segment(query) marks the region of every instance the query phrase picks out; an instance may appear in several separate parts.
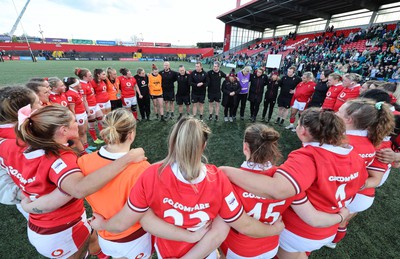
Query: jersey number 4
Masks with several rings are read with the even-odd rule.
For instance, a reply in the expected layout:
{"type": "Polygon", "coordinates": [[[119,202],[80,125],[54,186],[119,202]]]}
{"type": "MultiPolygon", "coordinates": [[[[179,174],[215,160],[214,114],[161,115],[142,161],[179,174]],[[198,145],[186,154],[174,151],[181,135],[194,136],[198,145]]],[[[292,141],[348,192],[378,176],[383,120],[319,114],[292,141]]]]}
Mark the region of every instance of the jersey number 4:
{"type": "Polygon", "coordinates": [[[338,208],[341,208],[347,205],[345,203],[346,201],[346,194],[345,190],[346,184],[343,184],[339,186],[336,192],[335,197],[338,203],[338,208]]]}

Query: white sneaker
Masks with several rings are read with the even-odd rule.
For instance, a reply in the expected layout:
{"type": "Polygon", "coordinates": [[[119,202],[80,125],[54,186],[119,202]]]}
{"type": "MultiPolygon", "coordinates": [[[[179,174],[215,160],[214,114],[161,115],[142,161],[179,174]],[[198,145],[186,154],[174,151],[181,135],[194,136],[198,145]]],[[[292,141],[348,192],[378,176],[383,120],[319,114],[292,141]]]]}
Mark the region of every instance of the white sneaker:
{"type": "Polygon", "coordinates": [[[289,124],[289,125],[284,128],[286,129],[294,129],[295,128],[293,124],[289,124]]]}
{"type": "Polygon", "coordinates": [[[232,122],[233,122],[233,118],[231,117],[229,117],[229,121],[232,122]]]}
{"type": "Polygon", "coordinates": [[[224,117],[224,121],[227,122],[228,122],[228,117],[224,117]]]}
{"type": "Polygon", "coordinates": [[[296,128],[294,128],[290,130],[293,132],[296,132],[296,128]]]}
{"type": "Polygon", "coordinates": [[[337,244],[332,242],[324,245],[326,246],[324,247],[332,248],[330,249],[335,249],[337,244]]]}

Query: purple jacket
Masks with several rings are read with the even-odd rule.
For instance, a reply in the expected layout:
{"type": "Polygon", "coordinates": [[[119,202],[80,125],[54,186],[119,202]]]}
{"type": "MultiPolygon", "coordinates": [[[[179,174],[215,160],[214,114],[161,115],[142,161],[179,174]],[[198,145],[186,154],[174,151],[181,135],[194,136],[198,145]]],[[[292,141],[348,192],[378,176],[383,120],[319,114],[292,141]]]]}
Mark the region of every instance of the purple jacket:
{"type": "Polygon", "coordinates": [[[242,72],[243,71],[239,71],[237,75],[238,80],[241,87],[240,95],[241,94],[247,94],[249,90],[250,77],[250,73],[247,74],[247,76],[244,76],[242,72]]]}

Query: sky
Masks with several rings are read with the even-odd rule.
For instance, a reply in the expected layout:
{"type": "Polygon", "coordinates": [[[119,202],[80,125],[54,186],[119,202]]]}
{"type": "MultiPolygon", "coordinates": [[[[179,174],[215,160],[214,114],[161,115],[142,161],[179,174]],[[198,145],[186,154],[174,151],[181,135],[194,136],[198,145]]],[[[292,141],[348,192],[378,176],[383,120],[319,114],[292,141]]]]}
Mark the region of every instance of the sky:
{"type": "MultiPolygon", "coordinates": [[[[175,45],[194,45],[198,42],[223,42],[224,34],[224,24],[215,17],[235,8],[237,0],[140,0],[109,0],[105,1],[87,0],[31,0],[22,18],[22,25],[27,35],[41,37],[39,23],[44,37],[55,38],[102,40],[133,41],[134,37],[141,39],[146,42],[154,42],[171,43],[175,45]]],[[[9,33],[27,0],[0,0],[1,11],[0,20],[0,34],[9,33]],[[18,12],[14,9],[14,2],[18,12]]],[[[18,36],[23,35],[21,23],[14,34],[18,36]]]]}

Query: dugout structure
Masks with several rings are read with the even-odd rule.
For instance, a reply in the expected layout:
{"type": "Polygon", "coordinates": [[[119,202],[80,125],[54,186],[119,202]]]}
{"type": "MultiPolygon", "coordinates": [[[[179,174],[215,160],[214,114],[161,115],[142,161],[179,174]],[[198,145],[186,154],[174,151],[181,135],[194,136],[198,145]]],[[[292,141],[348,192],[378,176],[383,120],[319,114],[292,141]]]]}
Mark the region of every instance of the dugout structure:
{"type": "Polygon", "coordinates": [[[244,48],[247,43],[251,44],[256,42],[262,38],[272,38],[286,35],[290,32],[299,34],[303,33],[324,31],[329,27],[334,26],[335,29],[343,28],[367,26],[376,23],[392,23],[398,21],[400,16],[400,1],[386,0],[325,0],[321,1],[309,0],[255,0],[242,4],[237,0],[237,7],[217,17],[220,20],[225,23],[224,47],[224,52],[244,48]]]}

